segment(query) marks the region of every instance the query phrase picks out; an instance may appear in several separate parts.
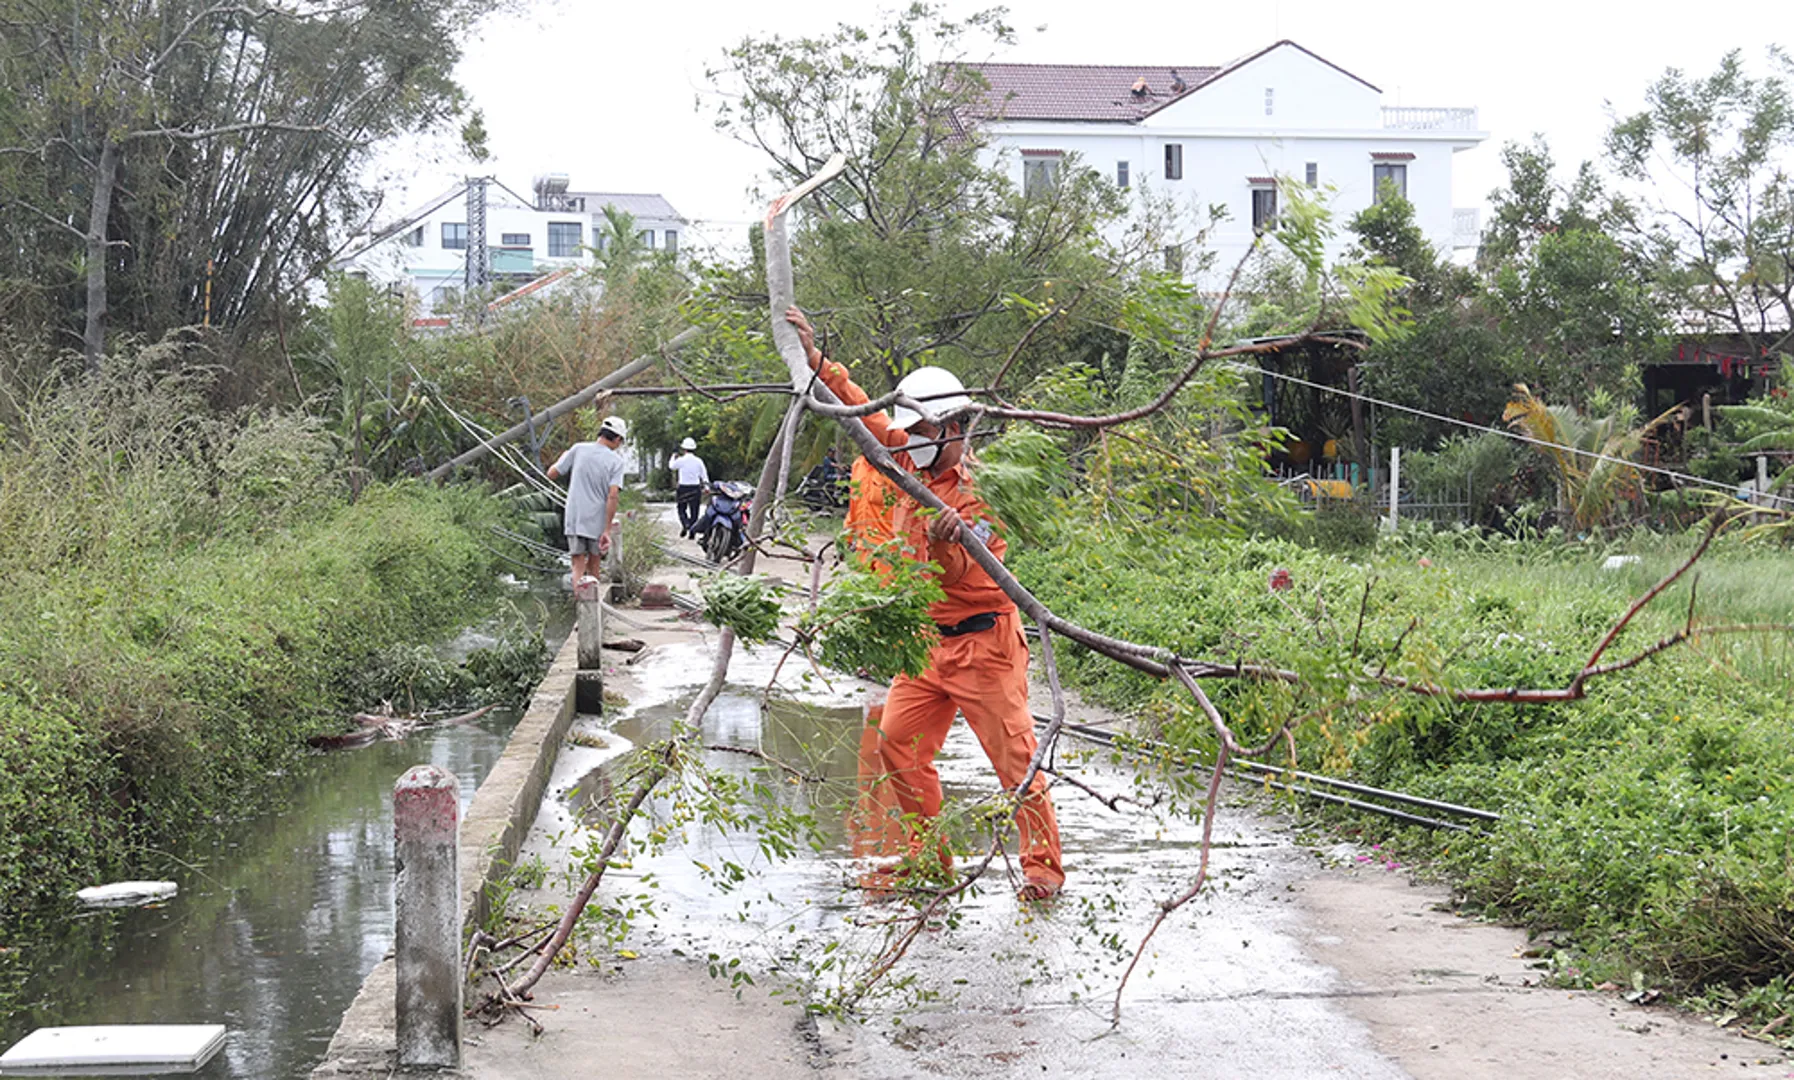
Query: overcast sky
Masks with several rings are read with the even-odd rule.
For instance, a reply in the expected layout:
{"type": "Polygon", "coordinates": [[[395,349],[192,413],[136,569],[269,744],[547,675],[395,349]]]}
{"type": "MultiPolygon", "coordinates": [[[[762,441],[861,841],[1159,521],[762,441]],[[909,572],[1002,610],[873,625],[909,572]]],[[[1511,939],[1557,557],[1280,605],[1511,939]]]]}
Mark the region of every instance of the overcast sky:
{"type": "MultiPolygon", "coordinates": [[[[1623,114],[1638,109],[1646,85],[1670,66],[1705,75],[1729,49],[1741,48],[1755,65],[1778,36],[1794,44],[1794,20],[1785,4],[1751,0],[1695,8],[1563,1],[1512,0],[1475,6],[1388,0],[1368,5],[1302,0],[1253,0],[1237,4],[1121,4],[1083,0],[1034,0],[1009,7],[1018,43],[989,58],[1025,62],[1220,65],[1287,37],[1383,89],[1385,105],[1476,106],[1489,141],[1455,157],[1455,206],[1479,206],[1504,179],[1497,152],[1503,142],[1545,134],[1563,171],[1598,153],[1611,108],[1623,114]]],[[[745,191],[765,171],[764,158],[713,130],[704,68],[745,36],[813,34],[840,22],[873,25],[891,5],[861,0],[790,0],[761,4],[709,0],[585,3],[575,0],[524,0],[523,12],[490,19],[474,32],[459,73],[473,104],[484,112],[494,159],[476,167],[441,146],[410,159],[394,195],[411,204],[447,187],[469,171],[490,172],[521,192],[539,172],[565,172],[576,190],[660,192],[694,224],[697,240],[734,245],[755,213],[745,191]]],[[[986,6],[949,3],[949,12],[966,13],[986,6]]]]}

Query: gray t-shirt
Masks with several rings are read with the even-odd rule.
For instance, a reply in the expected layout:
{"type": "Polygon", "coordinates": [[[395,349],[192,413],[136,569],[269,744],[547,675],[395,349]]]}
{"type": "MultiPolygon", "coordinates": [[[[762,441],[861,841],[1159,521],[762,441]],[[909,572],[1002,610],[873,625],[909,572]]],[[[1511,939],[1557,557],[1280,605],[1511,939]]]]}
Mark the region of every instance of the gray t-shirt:
{"type": "Polygon", "coordinates": [[[611,487],[622,487],[626,464],[620,454],[596,442],[582,442],[572,445],[554,464],[555,472],[568,478],[568,495],[564,519],[565,535],[595,538],[601,537],[605,521],[608,496],[611,487]]]}

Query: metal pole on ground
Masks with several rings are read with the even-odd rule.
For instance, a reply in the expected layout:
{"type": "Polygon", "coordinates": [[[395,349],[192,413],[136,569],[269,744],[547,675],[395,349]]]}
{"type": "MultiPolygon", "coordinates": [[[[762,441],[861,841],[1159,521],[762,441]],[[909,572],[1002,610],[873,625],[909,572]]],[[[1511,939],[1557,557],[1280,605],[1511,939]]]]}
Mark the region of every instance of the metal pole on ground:
{"type": "Polygon", "coordinates": [[[454,775],[433,765],[419,765],[401,775],[394,788],[395,852],[395,958],[397,986],[395,1003],[398,1065],[457,1069],[461,1065],[462,981],[458,859],[459,785],[454,775]]]}

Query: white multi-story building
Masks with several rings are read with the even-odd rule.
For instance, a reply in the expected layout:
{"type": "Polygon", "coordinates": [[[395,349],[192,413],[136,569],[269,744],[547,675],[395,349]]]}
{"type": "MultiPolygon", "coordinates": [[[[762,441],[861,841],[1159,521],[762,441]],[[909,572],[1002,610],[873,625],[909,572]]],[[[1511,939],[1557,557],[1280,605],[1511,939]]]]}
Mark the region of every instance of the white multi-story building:
{"type": "Polygon", "coordinates": [[[645,250],[678,253],[686,222],[661,195],[571,191],[565,175],[552,174],[536,179],[533,199],[521,196],[493,179],[469,181],[434,199],[397,222],[352,242],[332,267],[387,285],[409,288],[425,312],[444,312],[459,305],[469,280],[469,261],[478,245],[480,209],[484,209],[488,281],[494,294],[514,289],[559,269],[591,265],[611,239],[606,207],[631,215],[637,241],[645,250]]]}
{"type": "MultiPolygon", "coordinates": [[[[1485,141],[1474,108],[1385,107],[1379,88],[1286,39],[1227,66],[1106,66],[992,63],[973,65],[989,83],[981,124],[990,136],[991,163],[1006,170],[1026,190],[1053,183],[1070,156],[1126,189],[1168,198],[1180,221],[1173,245],[1193,243],[1212,206],[1224,206],[1229,214],[1202,242],[1216,254],[1215,273],[1228,273],[1277,210],[1277,179],[1332,189],[1328,199],[1340,223],[1373,202],[1382,183],[1391,183],[1414,204],[1418,225],[1442,252],[1476,246],[1480,231],[1478,210],[1452,207],[1452,157],[1485,141]]],[[[1337,257],[1349,240],[1337,236],[1330,255],[1337,257]]],[[[1175,260],[1181,246],[1166,251],[1175,260]]]]}

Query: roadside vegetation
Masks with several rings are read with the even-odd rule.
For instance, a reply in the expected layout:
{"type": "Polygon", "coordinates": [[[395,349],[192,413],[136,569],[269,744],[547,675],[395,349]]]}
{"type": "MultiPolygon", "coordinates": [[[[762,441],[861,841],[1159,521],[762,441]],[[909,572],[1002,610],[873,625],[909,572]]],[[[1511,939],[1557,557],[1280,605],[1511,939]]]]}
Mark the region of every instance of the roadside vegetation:
{"type": "MultiPolygon", "coordinates": [[[[1348,818],[1350,827],[1445,873],[1471,907],[1525,923],[1544,934],[1554,973],[1577,985],[1632,984],[1634,970],[1652,987],[1754,986],[1779,978],[1794,954],[1786,913],[1794,884],[1787,855],[1794,805],[1786,774],[1794,743],[1784,721],[1794,659],[1786,634],[1701,638],[1591,686],[1584,701],[1550,705],[1444,702],[1392,689],[1347,700],[1305,699],[1283,687],[1239,680],[1216,685],[1213,698],[1249,740],[1261,739],[1293,711],[1311,712],[1294,729],[1294,750],[1265,760],[1497,812],[1501,823],[1471,836],[1407,829],[1373,818],[1348,818]]],[[[1017,572],[1053,607],[1109,635],[1157,640],[1178,651],[1292,668],[1315,682],[1361,680],[1365,670],[1456,687],[1557,687],[1565,685],[1634,598],[1686,558],[1694,538],[1640,533],[1588,545],[1553,536],[1504,541],[1416,530],[1352,551],[1323,551],[1280,540],[1154,538],[1107,542],[1089,536],[1020,558],[1017,572]],[[1639,554],[1640,563],[1603,571],[1602,562],[1615,553],[1639,554]],[[1270,587],[1276,570],[1288,571],[1288,588],[1270,587]]],[[[1700,563],[1697,616],[1702,622],[1794,625],[1794,585],[1787,581],[1785,548],[1724,541],[1700,563]]],[[[1199,754],[1212,754],[1208,724],[1176,689],[1075,649],[1062,663],[1067,679],[1095,699],[1150,719],[1147,732],[1199,754]]],[[[1614,646],[1625,657],[1682,627],[1693,582],[1686,579],[1640,615],[1614,646]]],[[[1777,999],[1759,1022],[1788,1005],[1777,999]]]]}
{"type": "Polygon", "coordinates": [[[434,639],[466,621],[494,591],[497,567],[483,536],[498,514],[492,501],[470,492],[404,483],[371,485],[351,502],[348,465],[328,431],[311,415],[257,410],[218,412],[207,405],[216,375],[172,343],[109,356],[102,372],[23,403],[13,436],[0,450],[0,583],[0,770],[9,778],[0,798],[0,893],[9,922],[102,876],[127,870],[144,845],[174,846],[193,831],[268,803],[267,779],[314,734],[341,728],[350,712],[378,705],[355,694],[383,647],[434,639]]]}

